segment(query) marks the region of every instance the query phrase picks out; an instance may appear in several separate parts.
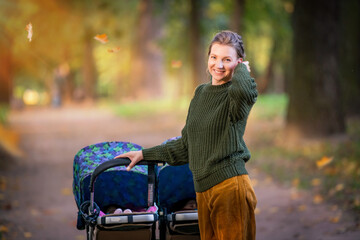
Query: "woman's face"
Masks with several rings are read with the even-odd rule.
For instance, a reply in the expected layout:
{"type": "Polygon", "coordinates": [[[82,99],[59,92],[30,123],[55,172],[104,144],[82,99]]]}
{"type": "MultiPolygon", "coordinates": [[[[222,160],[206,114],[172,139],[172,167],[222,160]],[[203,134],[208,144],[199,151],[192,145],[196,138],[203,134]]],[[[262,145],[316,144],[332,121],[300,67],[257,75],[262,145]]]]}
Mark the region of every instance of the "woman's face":
{"type": "Polygon", "coordinates": [[[231,80],[235,67],[242,61],[241,58],[238,58],[235,48],[231,46],[216,43],[212,45],[210,54],[208,60],[208,69],[212,77],[212,85],[220,85],[225,83],[231,80]]]}

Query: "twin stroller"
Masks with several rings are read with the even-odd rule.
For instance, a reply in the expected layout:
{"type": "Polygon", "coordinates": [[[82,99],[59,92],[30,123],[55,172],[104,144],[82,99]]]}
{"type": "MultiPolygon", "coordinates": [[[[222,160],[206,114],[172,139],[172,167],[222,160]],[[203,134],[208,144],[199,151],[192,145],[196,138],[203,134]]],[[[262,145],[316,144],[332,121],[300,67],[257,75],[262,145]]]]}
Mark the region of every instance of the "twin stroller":
{"type": "Polygon", "coordinates": [[[141,146],[127,142],[104,142],[82,148],[75,156],[73,170],[73,191],[78,210],[77,228],[81,230],[86,229],[87,239],[122,239],[141,240],[145,239],[154,240],[191,240],[200,239],[195,198],[196,198],[192,180],[192,175],[187,165],[177,166],[164,165],[160,162],[142,161],[130,171],[126,171],[125,165],[129,164],[129,159],[112,159],[117,155],[130,151],[142,150],[141,146]]]}

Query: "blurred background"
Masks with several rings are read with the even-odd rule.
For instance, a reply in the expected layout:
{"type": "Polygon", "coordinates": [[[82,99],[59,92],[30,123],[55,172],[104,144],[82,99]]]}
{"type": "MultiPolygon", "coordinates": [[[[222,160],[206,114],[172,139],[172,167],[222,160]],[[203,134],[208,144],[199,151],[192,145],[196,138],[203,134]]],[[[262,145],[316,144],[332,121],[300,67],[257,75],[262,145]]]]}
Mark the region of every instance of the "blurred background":
{"type": "MultiPolygon", "coordinates": [[[[246,60],[250,62],[251,74],[257,83],[260,95],[250,117],[247,138],[253,154],[253,167],[292,188],[306,189],[312,192],[312,202],[318,205],[328,201],[357,215],[353,226],[359,229],[360,190],[360,2],[356,0],[339,1],[335,0],[167,0],[135,0],[123,1],[101,0],[0,0],[0,150],[1,164],[0,198],[2,212],[17,209],[19,195],[7,193],[20,191],[10,187],[11,166],[14,162],[27,165],[19,160],[24,153],[31,157],[44,152],[49,155],[51,147],[42,145],[37,127],[43,127],[53,136],[65,130],[65,138],[53,145],[53,149],[66,146],[70,167],[73,154],[83,146],[114,138],[122,132],[121,127],[94,130],[97,124],[104,124],[102,116],[121,119],[121,126],[136,124],[143,126],[141,135],[136,127],[128,128],[138,133],[124,136],[145,146],[157,144],[163,139],[179,134],[185,120],[187,108],[196,86],[210,80],[206,72],[208,45],[215,34],[222,30],[233,30],[242,36],[245,44],[246,60]],[[81,141],[76,132],[82,124],[91,120],[94,124],[87,133],[81,131],[81,141]],[[77,143],[65,145],[69,139],[76,139],[77,143]]],[[[0,233],[10,236],[11,221],[11,217],[1,223],[0,233]]],[[[59,191],[63,196],[71,195],[71,186],[64,186],[59,191]]],[[[17,236],[29,237],[30,230],[17,236]]],[[[339,221],[336,215],[333,221],[339,221]]]]}

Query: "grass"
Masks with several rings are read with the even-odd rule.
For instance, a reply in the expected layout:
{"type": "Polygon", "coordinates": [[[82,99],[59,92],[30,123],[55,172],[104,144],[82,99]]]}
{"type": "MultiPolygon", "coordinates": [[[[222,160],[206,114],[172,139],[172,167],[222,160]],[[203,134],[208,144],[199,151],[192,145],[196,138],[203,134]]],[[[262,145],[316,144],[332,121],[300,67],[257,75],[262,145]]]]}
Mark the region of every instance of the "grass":
{"type": "Polygon", "coordinates": [[[288,102],[288,98],[286,94],[262,94],[264,95],[259,95],[259,96],[256,103],[253,108],[253,115],[254,113],[256,119],[263,120],[273,120],[276,118],[285,116],[288,102]]]}
{"type": "Polygon", "coordinates": [[[127,118],[138,118],[145,117],[151,115],[166,113],[173,113],[175,112],[182,113],[187,110],[189,102],[189,98],[183,98],[178,100],[164,99],[159,99],[143,101],[139,101],[116,103],[107,103],[107,107],[108,105],[116,115],[127,118]]]}

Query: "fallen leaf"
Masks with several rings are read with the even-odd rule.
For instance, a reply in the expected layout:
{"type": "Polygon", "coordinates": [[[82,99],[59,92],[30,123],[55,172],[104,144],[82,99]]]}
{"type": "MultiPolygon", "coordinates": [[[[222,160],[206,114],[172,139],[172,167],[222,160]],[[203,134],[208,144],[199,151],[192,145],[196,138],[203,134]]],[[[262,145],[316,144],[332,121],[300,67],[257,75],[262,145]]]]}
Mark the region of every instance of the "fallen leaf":
{"type": "Polygon", "coordinates": [[[33,32],[33,28],[31,23],[30,23],[26,25],[26,28],[25,28],[28,33],[27,37],[29,40],[30,43],[32,40],[33,32]]]}
{"type": "Polygon", "coordinates": [[[338,191],[336,192],[341,191],[344,189],[344,184],[337,184],[335,187],[335,191],[338,191]]]}
{"type": "Polygon", "coordinates": [[[300,198],[301,196],[299,192],[297,191],[292,191],[291,194],[290,198],[292,199],[290,200],[296,200],[300,198]]]}
{"type": "Polygon", "coordinates": [[[338,223],[341,217],[342,216],[334,216],[336,217],[332,217],[328,220],[332,223],[338,223]]]}
{"type": "Polygon", "coordinates": [[[316,162],[318,168],[320,169],[332,162],[333,158],[334,157],[327,157],[325,156],[323,157],[319,160],[316,162]]]}
{"type": "Polygon", "coordinates": [[[268,184],[269,184],[273,182],[273,181],[272,177],[268,176],[267,178],[266,176],[265,183],[268,184]]]}
{"type": "Polygon", "coordinates": [[[24,232],[24,237],[27,238],[31,238],[32,237],[32,233],[30,232],[24,232]]]}
{"type": "Polygon", "coordinates": [[[5,225],[0,225],[0,234],[2,232],[6,233],[10,231],[9,230],[8,227],[4,226],[5,225]]]}
{"type": "Polygon", "coordinates": [[[359,207],[360,205],[360,197],[356,197],[354,201],[354,206],[359,207]]]}
{"type": "Polygon", "coordinates": [[[7,188],[7,179],[3,176],[1,176],[0,179],[0,191],[5,191],[7,188]]]}
{"type": "Polygon", "coordinates": [[[108,49],[108,52],[112,53],[116,53],[120,51],[121,48],[119,47],[114,47],[116,48],[108,49]]]}
{"type": "Polygon", "coordinates": [[[30,210],[30,214],[35,217],[38,216],[42,215],[41,214],[41,213],[38,209],[32,208],[30,210]]]}
{"type": "Polygon", "coordinates": [[[57,214],[59,211],[58,209],[52,208],[48,208],[50,209],[46,209],[42,211],[43,215],[50,216],[57,214]]]}
{"type": "Polygon", "coordinates": [[[330,211],[337,211],[339,207],[336,205],[332,205],[330,209],[332,210],[330,211]]]}
{"type": "Polygon", "coordinates": [[[279,210],[279,208],[277,207],[272,207],[269,209],[269,213],[274,214],[272,213],[277,213],[279,210]]]}
{"type": "Polygon", "coordinates": [[[292,180],[292,186],[295,187],[299,187],[297,186],[301,183],[300,182],[299,178],[296,178],[292,180]]]}
{"type": "Polygon", "coordinates": [[[85,240],[85,236],[83,235],[77,235],[76,238],[76,240],[85,240]]]}
{"type": "Polygon", "coordinates": [[[61,194],[65,196],[69,196],[72,195],[72,190],[69,188],[64,188],[61,190],[61,194]]]}
{"type": "Polygon", "coordinates": [[[302,212],[306,210],[307,208],[307,206],[305,205],[302,205],[298,206],[298,211],[302,212]]]}
{"type": "Polygon", "coordinates": [[[334,167],[327,167],[324,171],[326,172],[324,173],[330,176],[334,176],[338,174],[339,170],[338,168],[334,167]]]}
{"type": "Polygon", "coordinates": [[[321,183],[321,179],[317,178],[313,178],[315,179],[312,179],[311,183],[313,187],[314,186],[315,187],[320,185],[321,183]]]}
{"type": "Polygon", "coordinates": [[[314,196],[313,199],[313,203],[318,204],[322,203],[324,199],[323,198],[320,194],[318,194],[314,196]]]}
{"type": "Polygon", "coordinates": [[[251,183],[253,187],[256,187],[258,184],[258,180],[254,178],[252,180],[251,178],[251,183]]]}
{"type": "Polygon", "coordinates": [[[108,42],[108,38],[106,34],[99,34],[95,36],[94,39],[104,44],[108,42]]]}

